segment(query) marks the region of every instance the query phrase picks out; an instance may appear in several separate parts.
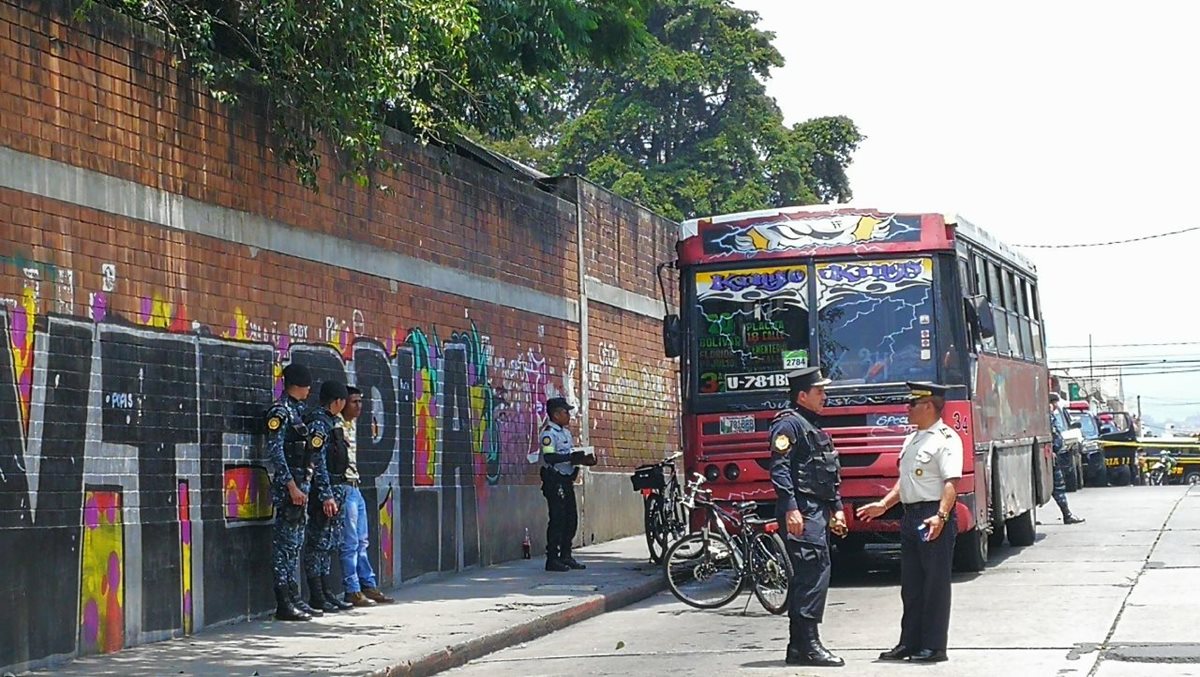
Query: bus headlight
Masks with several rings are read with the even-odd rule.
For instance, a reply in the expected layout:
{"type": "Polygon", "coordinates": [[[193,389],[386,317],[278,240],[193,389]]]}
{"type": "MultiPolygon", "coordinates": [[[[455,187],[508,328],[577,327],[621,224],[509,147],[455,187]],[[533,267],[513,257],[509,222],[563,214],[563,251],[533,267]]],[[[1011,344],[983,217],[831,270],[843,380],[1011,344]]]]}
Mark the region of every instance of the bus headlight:
{"type": "Polygon", "coordinates": [[[727,480],[732,481],[736,481],[740,476],[740,466],[736,463],[729,463],[724,468],[724,475],[727,480]]]}
{"type": "Polygon", "coordinates": [[[716,481],[720,478],[720,470],[715,464],[711,464],[705,467],[704,474],[707,480],[711,482],[716,481]]]}

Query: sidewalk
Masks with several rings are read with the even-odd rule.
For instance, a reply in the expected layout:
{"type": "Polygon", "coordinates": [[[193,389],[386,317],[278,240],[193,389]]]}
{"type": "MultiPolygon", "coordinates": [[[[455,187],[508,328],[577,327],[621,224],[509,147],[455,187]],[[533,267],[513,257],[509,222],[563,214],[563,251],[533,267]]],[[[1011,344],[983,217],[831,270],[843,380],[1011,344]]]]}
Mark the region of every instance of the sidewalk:
{"type": "Polygon", "coordinates": [[[524,642],[607,611],[637,602],[664,589],[660,568],[649,564],[644,537],[638,536],[578,549],[575,556],[589,567],[583,571],[552,573],[544,571],[544,559],[520,560],[402,587],[389,592],[398,603],[334,614],[309,622],[279,622],[271,618],[229,626],[183,638],[136,647],[108,655],[82,658],[48,672],[60,675],[303,675],[316,674],[409,676],[434,674],[506,647],[524,642]]]}

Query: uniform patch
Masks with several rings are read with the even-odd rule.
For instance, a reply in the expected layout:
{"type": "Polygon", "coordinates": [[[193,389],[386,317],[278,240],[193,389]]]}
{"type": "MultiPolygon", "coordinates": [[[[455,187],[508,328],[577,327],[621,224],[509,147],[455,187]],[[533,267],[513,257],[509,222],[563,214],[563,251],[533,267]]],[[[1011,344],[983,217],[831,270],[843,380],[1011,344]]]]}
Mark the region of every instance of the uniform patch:
{"type": "Polygon", "coordinates": [[[552,443],[552,439],[550,435],[546,435],[542,437],[541,442],[542,446],[547,447],[553,446],[552,443]]]}
{"type": "Polygon", "coordinates": [[[791,446],[791,441],[785,434],[779,434],[774,439],[772,443],[777,452],[786,452],[791,446]]]}
{"type": "Polygon", "coordinates": [[[311,439],[310,444],[313,448],[319,448],[324,444],[324,440],[323,436],[318,434],[314,434],[311,439]]]}
{"type": "Polygon", "coordinates": [[[272,431],[279,430],[282,425],[282,419],[278,416],[273,416],[268,419],[267,424],[268,429],[272,431]]]}

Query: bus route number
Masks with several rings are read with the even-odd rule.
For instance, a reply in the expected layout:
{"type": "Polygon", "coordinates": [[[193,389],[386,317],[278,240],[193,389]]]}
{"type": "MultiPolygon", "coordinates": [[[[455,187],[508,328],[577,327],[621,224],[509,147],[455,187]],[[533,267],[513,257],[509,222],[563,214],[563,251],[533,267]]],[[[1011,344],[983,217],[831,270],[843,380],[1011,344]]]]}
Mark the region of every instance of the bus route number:
{"type": "Polygon", "coordinates": [[[731,391],[760,390],[767,389],[786,388],[788,385],[786,373],[761,373],[759,374],[731,374],[726,376],[725,380],[726,390],[731,391]]]}

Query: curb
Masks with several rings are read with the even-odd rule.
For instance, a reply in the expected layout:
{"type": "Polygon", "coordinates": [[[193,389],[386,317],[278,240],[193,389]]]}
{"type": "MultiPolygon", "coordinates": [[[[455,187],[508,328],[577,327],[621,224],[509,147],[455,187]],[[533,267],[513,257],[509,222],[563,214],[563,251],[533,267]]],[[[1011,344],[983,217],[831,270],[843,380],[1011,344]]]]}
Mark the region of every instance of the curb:
{"type": "Polygon", "coordinates": [[[588,598],[580,603],[495,633],[482,636],[459,643],[414,660],[367,673],[371,677],[424,677],[455,668],[500,650],[542,637],[553,632],[613,610],[630,605],[650,597],[667,588],[662,575],[657,575],[644,582],[634,586],[588,598]]]}

